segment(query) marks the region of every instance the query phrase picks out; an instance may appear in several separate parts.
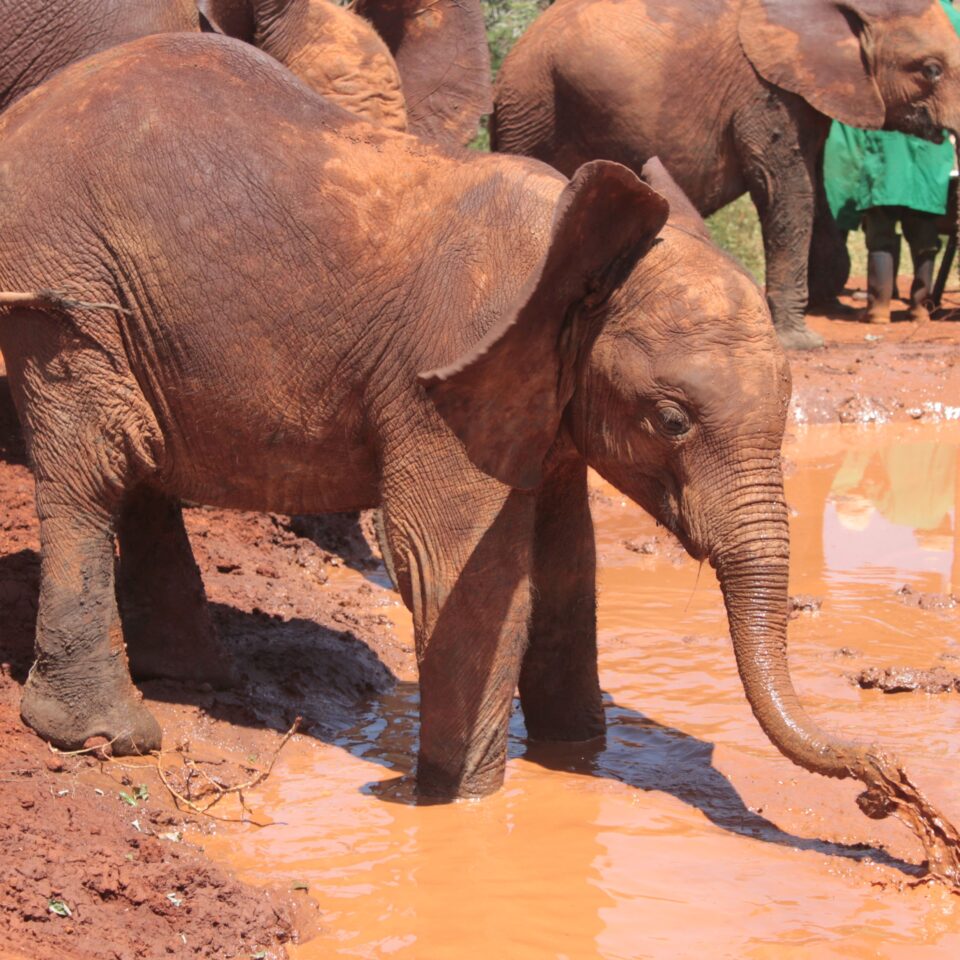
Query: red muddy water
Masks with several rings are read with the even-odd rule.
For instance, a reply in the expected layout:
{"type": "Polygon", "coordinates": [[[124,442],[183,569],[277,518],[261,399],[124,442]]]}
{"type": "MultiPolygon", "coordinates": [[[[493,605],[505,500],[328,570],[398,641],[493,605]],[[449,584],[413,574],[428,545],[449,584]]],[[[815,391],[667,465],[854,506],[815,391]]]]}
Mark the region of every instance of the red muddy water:
{"type": "MultiPolygon", "coordinates": [[[[960,899],[935,885],[915,885],[920,846],[901,823],[866,820],[853,803],[860,786],[808,775],[783,759],[765,739],[746,704],[731,652],[719,589],[711,570],[694,563],[636,507],[596,479],[593,498],[600,557],[600,655],[609,729],[605,744],[546,746],[526,742],[520,713],[514,718],[506,786],[485,801],[416,807],[408,781],[416,750],[416,686],[403,672],[396,690],[373,701],[357,724],[328,744],[304,736],[289,743],[273,775],[250,800],[255,817],[276,822],[268,828],[226,827],[199,839],[212,857],[252,883],[310,888],[326,929],[317,939],[287,950],[298,960],[338,957],[485,958],[903,958],[960,956],[960,899]]],[[[916,779],[955,821],[960,820],[960,694],[885,693],[857,688],[849,678],[866,667],[960,668],[960,610],[949,598],[960,591],[958,532],[960,424],[798,427],[785,446],[793,533],[792,594],[801,595],[790,632],[792,674],[806,705],[824,725],[878,740],[902,756],[916,779]]],[[[401,640],[409,640],[409,617],[395,604],[387,608],[401,640]]]]}

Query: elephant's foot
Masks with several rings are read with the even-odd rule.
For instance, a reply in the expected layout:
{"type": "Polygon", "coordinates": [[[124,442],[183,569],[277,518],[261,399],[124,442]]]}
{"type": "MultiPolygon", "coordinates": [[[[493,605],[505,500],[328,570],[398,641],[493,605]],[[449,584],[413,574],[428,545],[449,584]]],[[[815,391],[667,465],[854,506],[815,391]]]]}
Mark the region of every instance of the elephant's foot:
{"type": "Polygon", "coordinates": [[[785,349],[800,350],[813,350],[824,346],[824,338],[807,327],[802,323],[789,327],[777,328],[777,335],[781,344],[785,349]]]}
{"type": "Polygon", "coordinates": [[[496,792],[502,786],[505,772],[505,756],[495,763],[491,763],[468,774],[445,767],[427,760],[421,755],[418,760],[417,771],[417,793],[420,798],[432,802],[449,802],[460,799],[478,799],[496,792]]]}
{"type": "Polygon", "coordinates": [[[104,737],[111,745],[111,752],[116,755],[137,755],[160,749],[162,736],[160,725],[143,703],[141,695],[129,680],[124,678],[94,688],[91,683],[72,683],[56,686],[40,676],[34,667],[24,687],[21,702],[21,717],[36,733],[59,749],[73,750],[82,748],[90,737],[104,737]]]}
{"type": "Polygon", "coordinates": [[[238,674],[211,624],[207,621],[197,629],[175,629],[159,630],[149,627],[138,629],[124,625],[131,675],[138,680],[163,679],[199,683],[208,683],[216,689],[227,689],[238,683],[238,674]]]}

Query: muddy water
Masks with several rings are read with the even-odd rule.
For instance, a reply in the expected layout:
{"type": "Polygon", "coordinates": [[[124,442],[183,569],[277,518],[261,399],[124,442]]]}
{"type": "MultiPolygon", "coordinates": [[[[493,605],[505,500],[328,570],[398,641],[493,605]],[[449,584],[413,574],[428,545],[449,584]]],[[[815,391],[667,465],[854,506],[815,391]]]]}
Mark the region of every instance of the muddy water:
{"type": "MultiPolygon", "coordinates": [[[[960,956],[960,900],[934,888],[908,886],[920,851],[901,825],[864,819],[854,805],[856,786],[807,775],[780,757],[761,734],[742,697],[714,575],[679,553],[642,513],[597,480],[594,504],[602,569],[600,580],[601,667],[610,728],[605,745],[550,747],[526,744],[520,715],[514,717],[506,787],[482,802],[416,807],[403,777],[415,760],[416,688],[410,681],[370,708],[359,724],[330,745],[304,738],[289,747],[274,775],[254,796],[253,812],[278,823],[261,831],[240,827],[204,840],[209,850],[255,882],[305,883],[322,907],[327,933],[294,951],[299,960],[333,957],[497,958],[839,958],[960,956]]],[[[791,659],[796,683],[808,707],[827,725],[878,738],[909,758],[916,777],[960,821],[960,695],[887,694],[855,688],[846,677],[866,665],[959,666],[960,609],[929,610],[906,604],[896,589],[960,594],[960,554],[957,534],[959,426],[811,429],[791,437],[786,449],[794,541],[792,591],[823,600],[819,614],[802,613],[791,624],[791,659]]],[[[410,629],[401,612],[397,629],[410,629]]]]}

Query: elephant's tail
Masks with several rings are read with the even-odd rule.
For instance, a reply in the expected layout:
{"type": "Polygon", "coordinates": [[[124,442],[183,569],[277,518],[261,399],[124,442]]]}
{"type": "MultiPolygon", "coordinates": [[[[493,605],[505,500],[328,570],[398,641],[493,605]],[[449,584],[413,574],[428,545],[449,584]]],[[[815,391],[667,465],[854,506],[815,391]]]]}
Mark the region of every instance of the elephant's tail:
{"type": "Polygon", "coordinates": [[[116,304],[99,302],[88,302],[68,296],[66,292],[45,289],[32,291],[0,291],[0,309],[9,308],[31,309],[60,315],[67,314],[73,310],[105,310],[125,314],[131,311],[116,304]]]}

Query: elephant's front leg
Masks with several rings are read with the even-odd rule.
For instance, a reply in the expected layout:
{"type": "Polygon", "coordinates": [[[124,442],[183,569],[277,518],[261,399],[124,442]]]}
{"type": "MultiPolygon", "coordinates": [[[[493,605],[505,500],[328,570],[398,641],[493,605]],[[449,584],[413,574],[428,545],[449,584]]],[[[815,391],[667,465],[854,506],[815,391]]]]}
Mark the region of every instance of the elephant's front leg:
{"type": "Polygon", "coordinates": [[[785,102],[780,95],[771,93],[769,99],[738,116],[735,133],[745,179],[760,218],[765,256],[767,298],[778,337],[785,348],[812,349],[823,345],[823,339],[805,325],[805,314],[808,298],[808,265],[815,210],[815,161],[820,145],[815,132],[809,132],[810,142],[804,136],[809,125],[805,106],[785,102]]]}
{"type": "MultiPolygon", "coordinates": [[[[478,472],[460,457],[437,479],[419,478],[415,490],[409,475],[401,488],[384,491],[385,528],[402,596],[414,616],[420,683],[420,743],[416,783],[421,795],[445,799],[484,796],[501,787],[505,769],[508,724],[526,642],[530,602],[529,573],[534,514],[534,495],[512,490],[478,472]]],[[[432,459],[421,454],[421,463],[432,459]]]]}
{"type": "Polygon", "coordinates": [[[588,501],[586,462],[573,450],[553,465],[538,494],[536,512],[533,569],[533,603],[529,643],[518,684],[528,734],[533,740],[580,741],[599,737],[606,731],[598,673],[596,631],[596,568],[594,532],[588,501]]]}

